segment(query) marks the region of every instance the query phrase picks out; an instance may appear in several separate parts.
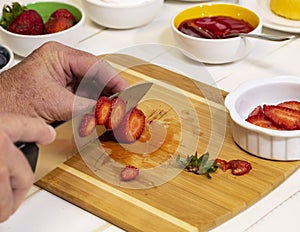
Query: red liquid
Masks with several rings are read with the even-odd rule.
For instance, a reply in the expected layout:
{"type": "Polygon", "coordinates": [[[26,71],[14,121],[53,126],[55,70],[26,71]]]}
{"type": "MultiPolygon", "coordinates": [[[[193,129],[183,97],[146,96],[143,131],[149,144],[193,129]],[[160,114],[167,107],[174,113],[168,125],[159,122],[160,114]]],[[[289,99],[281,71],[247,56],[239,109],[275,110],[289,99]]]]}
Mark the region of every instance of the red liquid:
{"type": "Polygon", "coordinates": [[[219,39],[223,38],[228,35],[235,33],[249,33],[255,28],[248,23],[242,20],[226,16],[216,16],[212,17],[205,17],[192,19],[184,21],[179,25],[178,29],[185,34],[195,37],[202,38],[215,39],[219,39]]]}

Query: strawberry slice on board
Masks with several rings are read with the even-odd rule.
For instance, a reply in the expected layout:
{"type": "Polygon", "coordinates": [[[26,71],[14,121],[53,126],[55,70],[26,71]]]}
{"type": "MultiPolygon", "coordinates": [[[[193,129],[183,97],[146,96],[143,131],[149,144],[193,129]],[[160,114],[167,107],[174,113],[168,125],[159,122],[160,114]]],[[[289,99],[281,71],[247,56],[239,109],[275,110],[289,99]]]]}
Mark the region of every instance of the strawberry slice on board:
{"type": "Polygon", "coordinates": [[[121,171],[120,176],[121,180],[124,181],[131,181],[135,179],[136,179],[139,174],[139,169],[133,166],[129,165],[127,166],[121,171]]]}
{"type": "Polygon", "coordinates": [[[112,108],[112,104],[111,100],[107,97],[105,96],[101,96],[97,101],[95,108],[95,113],[96,125],[105,125],[105,124],[111,113],[112,108]]]}
{"type": "Polygon", "coordinates": [[[230,166],[232,171],[230,172],[234,175],[236,175],[240,176],[249,173],[252,168],[252,165],[248,162],[244,160],[231,160],[228,162],[230,166]]]}
{"type": "Polygon", "coordinates": [[[274,125],[272,121],[267,118],[264,114],[255,114],[251,116],[249,116],[246,120],[246,121],[257,126],[264,127],[262,128],[274,129],[276,130],[281,129],[280,128],[274,125]]]}
{"type": "Polygon", "coordinates": [[[117,97],[111,100],[111,112],[105,123],[105,125],[106,129],[110,130],[115,128],[119,125],[125,115],[126,107],[125,103],[121,98],[117,97]]]}
{"type": "Polygon", "coordinates": [[[220,169],[225,172],[226,171],[229,169],[231,169],[231,167],[230,163],[225,160],[217,158],[215,161],[215,162],[220,169]]]}
{"type": "Polygon", "coordinates": [[[285,129],[290,130],[299,130],[300,128],[300,111],[295,110],[285,107],[273,105],[263,105],[263,110],[266,116],[276,125],[285,129]]]}
{"type": "Polygon", "coordinates": [[[79,130],[79,135],[80,137],[84,137],[90,135],[93,131],[95,128],[96,123],[95,122],[95,118],[93,114],[85,114],[82,119],[80,123],[79,130]]]}
{"type": "Polygon", "coordinates": [[[280,106],[285,107],[299,111],[300,111],[300,102],[298,101],[287,101],[283,102],[277,105],[280,106]]]}
{"type": "Polygon", "coordinates": [[[116,127],[113,131],[114,136],[118,142],[125,143],[132,143],[134,142],[140,137],[144,130],[145,126],[145,116],[143,112],[139,109],[135,107],[129,111],[123,118],[123,119],[117,128],[116,127]]]}

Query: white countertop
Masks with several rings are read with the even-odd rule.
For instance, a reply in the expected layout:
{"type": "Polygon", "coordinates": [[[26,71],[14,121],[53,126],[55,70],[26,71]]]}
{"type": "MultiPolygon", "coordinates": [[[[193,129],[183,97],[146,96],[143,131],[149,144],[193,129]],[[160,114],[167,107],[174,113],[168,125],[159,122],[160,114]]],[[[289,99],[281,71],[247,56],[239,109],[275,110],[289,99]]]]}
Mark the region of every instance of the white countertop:
{"type": "MultiPolygon", "coordinates": [[[[126,53],[154,63],[172,66],[171,62],[166,64],[166,60],[178,59],[176,61],[193,68],[196,64],[190,60],[180,55],[169,54],[167,50],[164,54],[158,49],[153,49],[151,53],[142,52],[144,46],[151,46],[151,44],[158,44],[170,46],[174,46],[170,25],[171,18],[180,10],[197,2],[173,1],[166,0],[160,13],[151,23],[139,28],[127,30],[113,30],[101,27],[93,23],[87,18],[83,38],[76,47],[97,55],[109,53],[126,53]]],[[[17,212],[8,220],[0,225],[0,232],[16,232],[20,231],[41,232],[51,232],[70,231],[74,232],[109,231],[123,231],[117,227],[57,197],[46,191],[33,186],[26,199],[17,212]]],[[[299,66],[300,54],[300,40],[296,39],[292,41],[281,43],[261,41],[257,41],[255,49],[250,55],[241,61],[224,65],[206,65],[207,70],[211,73],[212,80],[203,80],[199,77],[190,75],[190,77],[215,86],[226,91],[231,91],[241,83],[247,80],[272,77],[280,75],[295,75],[300,77],[300,70],[299,66]]],[[[228,231],[232,232],[251,231],[257,232],[262,231],[299,231],[300,223],[298,216],[300,212],[300,171],[298,170],[272,192],[244,211],[230,220],[212,230],[212,232],[221,232],[228,231]]],[[[47,166],[45,170],[49,171],[67,158],[55,155],[51,157],[46,157],[42,166],[47,166]]],[[[239,3],[255,8],[258,1],[268,1],[266,0],[244,0],[239,3]]],[[[277,34],[284,34],[286,33],[264,28],[264,33],[277,34]]],[[[76,4],[81,5],[80,0],[67,0],[76,4]]],[[[45,173],[37,171],[36,178],[45,173]]],[[[20,61],[21,57],[16,57],[15,63],[20,61]]]]}

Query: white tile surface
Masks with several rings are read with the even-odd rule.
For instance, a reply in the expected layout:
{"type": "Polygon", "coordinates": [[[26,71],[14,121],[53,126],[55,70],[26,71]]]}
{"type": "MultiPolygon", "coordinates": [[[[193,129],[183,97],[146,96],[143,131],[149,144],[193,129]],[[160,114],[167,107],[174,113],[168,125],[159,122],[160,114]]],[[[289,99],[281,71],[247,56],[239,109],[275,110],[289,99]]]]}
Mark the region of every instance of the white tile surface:
{"type": "Polygon", "coordinates": [[[298,191],[281,204],[274,209],[268,214],[262,218],[255,224],[246,231],[250,232],[255,231],[255,232],[276,231],[281,231],[298,232],[300,225],[299,216],[300,210],[300,192],[298,191]],[[281,220],[284,218],[286,220],[281,220]]]}

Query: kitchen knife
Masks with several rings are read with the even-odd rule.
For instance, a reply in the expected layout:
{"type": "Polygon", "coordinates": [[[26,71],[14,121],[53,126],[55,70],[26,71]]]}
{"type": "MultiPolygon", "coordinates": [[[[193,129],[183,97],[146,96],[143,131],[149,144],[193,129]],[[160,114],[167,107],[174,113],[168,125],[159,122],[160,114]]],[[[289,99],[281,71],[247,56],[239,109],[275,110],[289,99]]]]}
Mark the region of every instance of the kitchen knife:
{"type": "Polygon", "coordinates": [[[38,146],[34,143],[22,142],[16,142],[15,145],[17,148],[21,150],[27,159],[30,165],[33,172],[35,172],[37,162],[38,158],[38,154],[39,150],[38,146]]]}
{"type": "MultiPolygon", "coordinates": [[[[143,82],[132,86],[128,88],[109,97],[109,99],[114,99],[112,98],[118,97],[122,99],[126,105],[126,113],[130,111],[133,107],[135,107],[138,103],[145,95],[149,90],[152,87],[153,83],[149,82],[143,82]]],[[[83,118],[87,113],[92,114],[93,114],[94,110],[94,108],[87,112],[86,112],[72,119],[73,127],[73,132],[75,141],[78,151],[80,151],[89,144],[93,142],[99,138],[100,136],[106,132],[106,130],[105,126],[96,126],[96,130],[91,134],[82,138],[79,134],[79,128],[83,118]]]]}
{"type": "Polygon", "coordinates": [[[137,105],[138,103],[145,95],[149,90],[152,87],[153,83],[149,82],[143,82],[138,84],[137,84],[130,87],[124,90],[109,97],[111,99],[118,97],[122,99],[125,102],[126,106],[126,113],[130,111],[130,109],[131,109],[137,105]]]}

